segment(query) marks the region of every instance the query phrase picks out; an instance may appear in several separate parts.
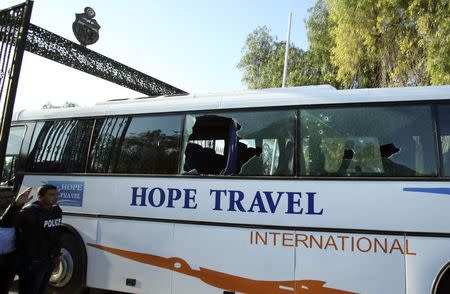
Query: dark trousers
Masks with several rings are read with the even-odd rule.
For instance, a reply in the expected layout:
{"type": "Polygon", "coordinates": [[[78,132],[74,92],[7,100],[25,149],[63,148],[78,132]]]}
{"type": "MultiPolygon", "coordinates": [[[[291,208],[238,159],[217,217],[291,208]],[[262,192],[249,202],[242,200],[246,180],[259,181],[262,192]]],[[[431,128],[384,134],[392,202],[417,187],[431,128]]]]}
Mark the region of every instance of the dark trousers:
{"type": "Polygon", "coordinates": [[[19,261],[18,273],[19,275],[19,294],[42,294],[46,291],[50,277],[53,271],[54,267],[54,262],[50,259],[46,260],[28,259],[23,259],[19,261]]]}
{"type": "Polygon", "coordinates": [[[7,254],[3,255],[0,255],[0,294],[8,294],[9,292],[10,287],[14,279],[16,272],[16,253],[14,252],[12,253],[7,254]]]}

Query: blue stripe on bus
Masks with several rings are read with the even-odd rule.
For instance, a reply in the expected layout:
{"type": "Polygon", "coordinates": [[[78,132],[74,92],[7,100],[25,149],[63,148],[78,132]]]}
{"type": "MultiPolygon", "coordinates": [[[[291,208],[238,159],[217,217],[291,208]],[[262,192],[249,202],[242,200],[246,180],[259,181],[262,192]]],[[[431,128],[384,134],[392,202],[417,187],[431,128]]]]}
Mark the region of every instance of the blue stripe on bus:
{"type": "Polygon", "coordinates": [[[441,194],[450,195],[450,188],[403,188],[403,191],[410,192],[423,192],[428,193],[441,194]]]}

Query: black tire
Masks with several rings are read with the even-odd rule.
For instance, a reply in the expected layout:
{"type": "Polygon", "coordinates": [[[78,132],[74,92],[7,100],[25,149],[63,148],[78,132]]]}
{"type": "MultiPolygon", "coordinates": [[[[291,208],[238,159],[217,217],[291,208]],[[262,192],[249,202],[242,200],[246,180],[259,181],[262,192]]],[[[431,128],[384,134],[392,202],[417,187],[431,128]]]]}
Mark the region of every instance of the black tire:
{"type": "Polygon", "coordinates": [[[83,284],[86,271],[85,251],[84,244],[81,243],[77,237],[70,233],[63,233],[61,239],[61,248],[62,254],[61,259],[62,259],[61,263],[65,263],[65,268],[68,269],[72,269],[71,273],[67,270],[55,271],[50,280],[48,293],[55,294],[63,294],[71,293],[78,294],[87,293],[88,291],[83,284]],[[70,260],[72,261],[72,265],[70,265],[70,260]]]}
{"type": "Polygon", "coordinates": [[[450,268],[447,268],[439,280],[438,284],[436,288],[435,294],[446,294],[450,293],[450,268]]]}

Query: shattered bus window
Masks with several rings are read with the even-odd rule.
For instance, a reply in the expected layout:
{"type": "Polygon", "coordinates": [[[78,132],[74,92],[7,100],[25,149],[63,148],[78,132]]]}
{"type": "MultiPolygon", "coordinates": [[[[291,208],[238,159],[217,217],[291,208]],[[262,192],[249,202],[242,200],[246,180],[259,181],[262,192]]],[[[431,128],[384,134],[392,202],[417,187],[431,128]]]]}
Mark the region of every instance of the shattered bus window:
{"type": "Polygon", "coordinates": [[[450,105],[440,105],[438,108],[439,122],[441,146],[442,158],[442,167],[444,176],[450,176],[450,105]]]}
{"type": "Polygon", "coordinates": [[[391,106],[387,107],[359,107],[312,109],[300,111],[301,123],[301,149],[300,163],[302,175],[311,176],[434,176],[437,172],[431,110],[429,106],[391,106]]]}
{"type": "Polygon", "coordinates": [[[182,167],[182,173],[189,174],[230,175],[255,176],[285,176],[293,174],[294,150],[295,111],[268,111],[234,112],[211,114],[197,114],[187,115],[184,133],[184,159],[182,167]]]}

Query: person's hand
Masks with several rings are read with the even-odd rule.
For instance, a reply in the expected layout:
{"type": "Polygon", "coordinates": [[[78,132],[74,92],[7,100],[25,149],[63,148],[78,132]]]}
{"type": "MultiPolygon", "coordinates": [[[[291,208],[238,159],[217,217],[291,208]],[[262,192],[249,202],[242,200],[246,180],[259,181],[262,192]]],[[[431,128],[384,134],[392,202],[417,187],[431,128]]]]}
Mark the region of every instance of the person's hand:
{"type": "Polygon", "coordinates": [[[30,196],[31,190],[32,192],[32,187],[30,187],[28,188],[16,197],[15,202],[15,204],[19,207],[21,207],[26,203],[31,200],[33,196],[30,196]]]}

